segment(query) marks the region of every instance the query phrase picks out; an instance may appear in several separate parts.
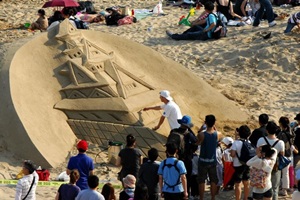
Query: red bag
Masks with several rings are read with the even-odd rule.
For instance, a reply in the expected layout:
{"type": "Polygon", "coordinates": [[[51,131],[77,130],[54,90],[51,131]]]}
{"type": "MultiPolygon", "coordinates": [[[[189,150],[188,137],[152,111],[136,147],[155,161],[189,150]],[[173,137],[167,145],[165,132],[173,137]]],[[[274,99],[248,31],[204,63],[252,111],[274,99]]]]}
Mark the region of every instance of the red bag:
{"type": "Polygon", "coordinates": [[[46,169],[41,169],[43,170],[36,170],[37,173],[39,177],[39,181],[49,181],[50,176],[50,172],[46,169]]]}

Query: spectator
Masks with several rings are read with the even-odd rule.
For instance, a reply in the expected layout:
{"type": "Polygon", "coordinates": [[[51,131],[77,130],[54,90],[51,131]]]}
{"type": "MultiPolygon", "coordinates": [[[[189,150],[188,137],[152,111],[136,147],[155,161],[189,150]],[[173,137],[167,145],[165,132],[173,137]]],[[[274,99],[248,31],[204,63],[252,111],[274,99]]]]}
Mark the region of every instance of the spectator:
{"type": "Polygon", "coordinates": [[[129,200],[129,199],[134,197],[134,193],[135,189],[136,179],[133,175],[129,174],[124,178],[123,179],[123,186],[124,188],[122,192],[121,192],[119,196],[119,200],[129,200]]]}
{"type": "Polygon", "coordinates": [[[136,139],[133,135],[129,134],[128,136],[127,134],[126,140],[127,142],[126,147],[119,152],[116,165],[118,166],[122,166],[122,168],[120,172],[119,173],[119,180],[122,181],[124,177],[125,177],[129,174],[131,174],[136,177],[138,176],[138,172],[141,164],[142,162],[142,154],[140,150],[136,148],[135,149],[136,143],[136,139]]]}
{"type": "Polygon", "coordinates": [[[54,16],[52,16],[48,18],[49,25],[48,29],[50,27],[52,23],[58,21],[59,22],[65,19],[63,17],[61,11],[55,11],[53,15],[54,16]]]}
{"type": "Polygon", "coordinates": [[[293,13],[289,19],[288,18],[287,26],[284,32],[285,33],[290,33],[295,26],[297,26],[300,30],[300,12],[295,12],[297,13],[293,13]]]}
{"type": "Polygon", "coordinates": [[[216,165],[217,165],[216,154],[216,150],[218,143],[218,141],[222,139],[222,135],[220,132],[216,131],[215,126],[216,119],[214,115],[207,115],[205,118],[205,123],[207,127],[206,131],[200,132],[197,137],[198,138],[197,142],[198,146],[200,143],[201,145],[198,168],[198,176],[199,190],[200,200],[203,200],[204,198],[205,181],[208,174],[209,178],[211,187],[211,198],[214,199],[217,191],[217,187],[218,181],[216,165]]]}
{"type": "Polygon", "coordinates": [[[176,128],[180,127],[180,125],[177,121],[177,120],[182,118],[181,110],[180,109],[178,105],[174,102],[172,97],[170,96],[170,92],[166,90],[162,90],[161,92],[160,90],[160,99],[164,104],[160,106],[148,107],[144,108],[143,111],[152,110],[164,110],[163,114],[160,119],[157,126],[154,127],[153,130],[158,130],[166,118],[167,118],[170,126],[171,130],[176,128]]]}
{"type": "Polygon", "coordinates": [[[226,18],[228,20],[232,19],[237,18],[241,19],[242,17],[238,14],[235,13],[232,2],[231,0],[216,0],[217,6],[217,12],[219,12],[223,14],[226,18]]]}
{"type": "Polygon", "coordinates": [[[93,174],[94,167],[92,158],[91,158],[85,154],[88,149],[88,143],[84,140],[82,140],[78,142],[77,147],[79,153],[75,156],[72,156],[69,161],[68,164],[66,172],[69,176],[71,172],[71,170],[77,169],[79,171],[80,175],[80,177],[76,184],[81,190],[88,189],[88,177],[93,174]]]}
{"type": "MultiPolygon", "coordinates": [[[[278,154],[284,155],[285,146],[283,141],[276,138],[276,131],[278,130],[278,126],[273,122],[268,122],[267,127],[266,125],[267,135],[268,133],[267,137],[263,137],[259,139],[257,143],[257,147],[259,147],[266,144],[270,145],[271,147],[276,149],[278,154]]],[[[276,169],[274,169],[271,175],[271,179],[273,192],[273,200],[277,200],[279,191],[280,177],[281,173],[280,170],[276,169]]]]}
{"type": "Polygon", "coordinates": [[[240,200],[241,198],[241,182],[243,182],[244,190],[244,198],[242,199],[246,200],[247,199],[250,192],[249,180],[250,178],[250,170],[249,166],[245,165],[243,165],[239,160],[240,155],[241,157],[241,152],[243,145],[243,141],[248,140],[249,137],[251,133],[250,129],[247,125],[243,125],[236,131],[235,140],[232,145],[231,149],[231,155],[233,158],[233,165],[235,170],[234,175],[235,190],[235,194],[236,200],[240,200]]]}
{"type": "Polygon", "coordinates": [[[224,170],[224,171],[223,190],[226,191],[233,190],[234,182],[234,180],[233,173],[234,175],[233,159],[230,155],[232,145],[234,141],[231,137],[226,137],[224,138],[223,138],[222,142],[225,146],[225,148],[223,152],[224,170]]]}
{"type": "Polygon", "coordinates": [[[158,164],[155,162],[158,156],[158,152],[157,149],[153,148],[151,148],[148,152],[148,161],[142,164],[142,165],[139,171],[139,177],[138,175],[139,180],[139,184],[142,183],[146,185],[148,189],[148,196],[150,200],[158,200],[159,198],[159,187],[158,182],[159,178],[157,172],[158,172],[159,164],[158,164]]]}
{"type": "Polygon", "coordinates": [[[161,195],[161,197],[165,199],[166,200],[181,200],[188,197],[187,186],[185,174],[186,174],[186,170],[183,162],[179,160],[176,159],[176,154],[178,150],[176,144],[174,143],[167,143],[166,145],[167,159],[161,162],[158,172],[159,178],[159,183],[161,195]]]}
{"type": "Polygon", "coordinates": [[[23,166],[22,171],[24,175],[23,178],[19,179],[16,187],[16,191],[15,200],[24,200],[22,199],[31,200],[35,200],[36,198],[36,193],[35,195],[37,184],[38,186],[39,177],[35,170],[36,170],[35,166],[33,162],[29,160],[26,160],[23,162],[23,166]]]}
{"type": "Polygon", "coordinates": [[[266,172],[267,172],[266,183],[266,187],[262,188],[253,187],[253,197],[254,199],[258,199],[271,200],[273,191],[272,189],[271,176],[272,170],[276,161],[277,154],[277,150],[273,148],[272,148],[268,145],[264,145],[257,148],[256,153],[257,155],[250,159],[247,163],[247,165],[251,167],[255,167],[257,169],[261,169],[266,172]]]}
{"type": "Polygon", "coordinates": [[[269,118],[267,114],[261,114],[259,117],[259,122],[260,128],[254,130],[249,138],[250,141],[256,148],[257,144],[258,139],[264,136],[267,136],[266,127],[267,124],[269,120],[269,118]]]}
{"type": "MultiPolygon", "coordinates": [[[[183,119],[179,119],[178,122],[180,125],[180,127],[176,129],[171,130],[169,137],[173,137],[171,135],[175,133],[176,134],[181,134],[180,138],[183,137],[181,140],[176,142],[178,149],[178,159],[182,160],[184,162],[187,173],[186,175],[187,183],[187,189],[189,193],[191,186],[190,177],[191,179],[192,167],[192,161],[193,153],[191,149],[191,145],[195,144],[197,142],[197,138],[191,129],[193,126],[193,124],[191,120],[191,116],[186,115],[181,118],[183,119]]],[[[169,141],[169,138],[166,140],[169,141]]]]}
{"type": "Polygon", "coordinates": [[[99,185],[99,179],[96,175],[92,175],[88,177],[88,184],[89,188],[81,191],[79,193],[75,200],[105,200],[102,194],[97,191],[97,189],[99,185]]]}
{"type": "Polygon", "coordinates": [[[116,200],[114,188],[112,184],[111,183],[108,183],[104,184],[104,185],[102,189],[101,194],[104,196],[105,200],[116,200]]]}
{"type": "Polygon", "coordinates": [[[142,183],[141,183],[137,185],[134,192],[134,196],[133,200],[153,200],[150,198],[149,197],[148,193],[149,195],[148,189],[146,185],[142,183]]]}
{"type": "Polygon", "coordinates": [[[255,19],[253,23],[254,28],[255,27],[259,26],[260,22],[261,18],[262,19],[264,12],[266,12],[267,20],[269,24],[269,27],[272,27],[276,25],[275,18],[271,2],[270,0],[259,0],[260,4],[260,9],[257,11],[255,19]]]}
{"type": "Polygon", "coordinates": [[[190,181],[190,197],[193,199],[199,199],[199,186],[197,180],[198,173],[198,169],[199,155],[195,152],[198,151],[198,145],[194,144],[192,144],[191,147],[191,151],[193,152],[192,163],[192,169],[190,181]]]}
{"type": "Polygon", "coordinates": [[[212,38],[212,34],[213,32],[216,28],[217,18],[212,14],[214,9],[214,5],[211,1],[207,1],[204,6],[205,11],[208,13],[208,17],[206,19],[206,26],[204,29],[202,26],[198,25],[193,26],[181,34],[173,34],[172,32],[167,30],[166,33],[169,37],[175,40],[207,40],[212,38]]]}
{"type": "Polygon", "coordinates": [[[223,152],[222,147],[221,149],[221,145],[219,142],[218,145],[216,149],[216,153],[217,167],[216,166],[217,170],[217,175],[218,179],[216,195],[219,194],[220,189],[223,184],[223,175],[224,167],[222,158],[223,152]]]}
{"type": "MultiPolygon", "coordinates": [[[[279,122],[279,124],[281,131],[278,133],[277,138],[283,141],[285,145],[285,150],[284,155],[291,160],[293,144],[293,140],[294,136],[291,134],[290,125],[289,119],[286,117],[280,117],[279,122]]],[[[289,176],[289,171],[290,163],[288,166],[283,169],[282,169],[281,173],[282,187],[281,192],[280,190],[279,195],[283,196],[287,196],[287,191],[289,188],[290,183],[289,176]]]]}
{"type": "Polygon", "coordinates": [[[47,29],[48,25],[48,20],[46,16],[45,15],[45,11],[43,9],[39,9],[38,11],[38,15],[39,17],[36,22],[33,22],[30,27],[31,30],[38,30],[43,31],[47,29]]]}
{"type": "Polygon", "coordinates": [[[70,173],[70,179],[69,184],[62,184],[59,188],[55,198],[55,200],[75,200],[76,197],[80,191],[80,189],[77,185],[76,187],[76,183],[80,177],[80,175],[78,170],[72,170],[70,173]]]}
{"type": "Polygon", "coordinates": [[[247,5],[248,0],[236,0],[234,8],[234,13],[236,13],[238,15],[242,17],[247,17],[246,5],[247,5]]]}

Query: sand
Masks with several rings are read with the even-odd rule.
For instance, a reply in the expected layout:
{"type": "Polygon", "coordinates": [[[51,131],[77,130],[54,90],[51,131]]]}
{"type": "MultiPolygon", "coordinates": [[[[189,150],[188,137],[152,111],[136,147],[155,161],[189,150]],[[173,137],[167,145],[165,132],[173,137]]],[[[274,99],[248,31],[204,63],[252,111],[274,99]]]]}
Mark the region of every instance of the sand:
{"type": "MultiPolygon", "coordinates": [[[[288,116],[291,120],[299,110],[298,100],[300,95],[296,89],[299,82],[299,64],[300,58],[298,50],[300,38],[298,31],[288,35],[283,34],[287,19],[277,22],[277,26],[269,28],[266,22],[262,22],[260,27],[255,28],[251,26],[239,27],[229,27],[228,37],[215,41],[176,41],[169,39],[164,32],[168,30],[175,32],[183,32],[187,27],[177,25],[179,18],[188,13],[187,9],[164,7],[165,16],[153,16],[143,19],[136,24],[117,27],[109,27],[102,24],[90,24],[91,30],[114,34],[150,47],[164,55],[178,62],[217,89],[226,97],[236,102],[242,110],[252,116],[251,127],[253,128],[258,126],[255,121],[260,113],[266,112],[272,120],[278,121],[280,116],[288,116]],[[261,37],[270,30],[272,33],[271,38],[266,40],[261,37]]],[[[2,59],[10,44],[22,38],[31,37],[41,33],[37,31],[33,32],[20,28],[21,23],[36,21],[36,11],[43,5],[43,1],[35,0],[27,1],[21,0],[13,1],[3,0],[0,4],[0,55],[2,59]]],[[[11,153],[6,151],[5,143],[0,144],[0,179],[13,179],[21,168],[21,161],[11,153]]],[[[119,169],[111,165],[106,165],[107,157],[107,152],[103,152],[101,157],[103,161],[102,165],[96,164],[96,173],[100,178],[102,182],[110,181],[114,183],[119,184],[116,180],[116,173],[119,169]]],[[[37,199],[53,199],[58,187],[37,187],[37,199]]],[[[15,192],[15,185],[0,185],[0,199],[13,199],[15,192]]],[[[156,2],[152,1],[135,1],[127,4],[135,8],[153,8],[156,2]]],[[[95,4],[97,10],[114,5],[126,5],[120,1],[103,1],[95,4]]],[[[51,179],[55,179],[60,172],[64,171],[67,163],[67,159],[57,169],[51,169],[51,179]]],[[[286,12],[290,14],[297,11],[298,7],[294,8],[286,8],[274,7],[277,13],[286,12]]],[[[234,192],[221,192],[217,199],[234,199],[234,192]]],[[[94,158],[99,148],[91,145],[89,155],[94,158]]],[[[235,127],[223,127],[223,132],[230,134],[235,127]]],[[[197,11],[191,19],[195,18],[201,11],[197,11]]],[[[45,13],[51,13],[52,9],[48,8],[45,13]]],[[[188,83],[174,83],[187,85],[188,90],[188,83]]]]}

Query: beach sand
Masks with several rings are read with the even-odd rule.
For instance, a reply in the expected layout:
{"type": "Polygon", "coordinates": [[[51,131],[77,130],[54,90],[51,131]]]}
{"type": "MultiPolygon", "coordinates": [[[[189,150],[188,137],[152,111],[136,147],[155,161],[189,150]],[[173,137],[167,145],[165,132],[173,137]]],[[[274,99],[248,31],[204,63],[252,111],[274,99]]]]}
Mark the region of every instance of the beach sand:
{"type": "MultiPolygon", "coordinates": [[[[182,9],[178,7],[163,7],[165,16],[149,16],[135,24],[116,27],[111,27],[101,24],[90,24],[90,30],[114,34],[147,46],[180,63],[218,90],[229,99],[237,103],[241,109],[251,116],[251,128],[259,126],[256,122],[259,114],[266,113],[277,122],[280,116],[288,116],[291,120],[299,110],[298,100],[300,96],[297,90],[297,85],[300,80],[299,66],[300,56],[298,48],[300,40],[299,32],[288,35],[283,34],[287,20],[278,21],[275,27],[269,28],[266,21],[261,23],[261,27],[246,26],[242,27],[229,27],[228,37],[213,41],[178,41],[172,40],[166,36],[165,31],[170,29],[173,33],[186,31],[187,26],[178,26],[178,21],[181,16],[188,14],[188,9],[182,9]],[[263,39],[263,35],[272,31],[270,39],[263,39]]],[[[22,0],[11,1],[3,0],[0,4],[0,57],[3,58],[10,44],[22,38],[34,36],[41,33],[37,31],[32,32],[20,27],[23,23],[36,21],[36,11],[43,6],[43,1],[35,0],[28,1],[22,0]]],[[[0,179],[13,179],[21,169],[21,161],[11,153],[6,151],[5,143],[1,142],[0,147],[0,179]]],[[[112,165],[106,165],[107,159],[107,152],[102,152],[101,156],[103,163],[96,163],[96,173],[100,178],[102,182],[111,182],[115,184],[120,184],[116,179],[116,173],[120,170],[112,165]]],[[[95,3],[97,11],[115,5],[128,5],[135,9],[140,8],[152,9],[157,1],[135,1],[126,4],[120,1],[104,1],[95,3]]],[[[58,187],[37,187],[37,199],[54,199],[58,187]]],[[[15,185],[0,185],[0,199],[14,199],[15,185]]],[[[52,180],[66,168],[67,158],[58,168],[50,170],[52,180]]],[[[234,199],[234,192],[221,192],[217,199],[234,199]]],[[[274,7],[277,13],[286,12],[290,14],[296,12],[297,8],[286,8],[274,7]]],[[[88,154],[93,158],[99,151],[99,147],[92,145],[88,154]]],[[[231,134],[235,127],[228,127],[220,131],[231,134]]],[[[202,9],[189,19],[194,19],[204,10],[202,9]]],[[[52,11],[52,8],[47,8],[45,12],[49,15],[52,11]]],[[[173,84],[184,84],[188,87],[188,83],[177,83],[175,79],[173,84]]],[[[206,197],[210,200],[207,189],[206,197]]],[[[291,199],[287,197],[282,199],[291,199]]]]}

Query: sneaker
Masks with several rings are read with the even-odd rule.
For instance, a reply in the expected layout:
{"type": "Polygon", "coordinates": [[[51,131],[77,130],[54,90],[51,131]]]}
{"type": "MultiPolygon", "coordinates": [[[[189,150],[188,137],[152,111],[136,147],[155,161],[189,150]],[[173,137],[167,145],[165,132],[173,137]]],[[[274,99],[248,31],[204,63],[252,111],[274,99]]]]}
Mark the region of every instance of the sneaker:
{"type": "Polygon", "coordinates": [[[272,27],[276,25],[276,23],[277,22],[273,21],[269,23],[269,27],[272,27]]]}
{"type": "Polygon", "coordinates": [[[285,189],[281,189],[283,190],[280,190],[278,194],[280,195],[278,196],[287,196],[287,191],[285,189]]]}
{"type": "Polygon", "coordinates": [[[166,33],[171,39],[173,34],[171,31],[167,30],[166,29],[166,33]]]}

